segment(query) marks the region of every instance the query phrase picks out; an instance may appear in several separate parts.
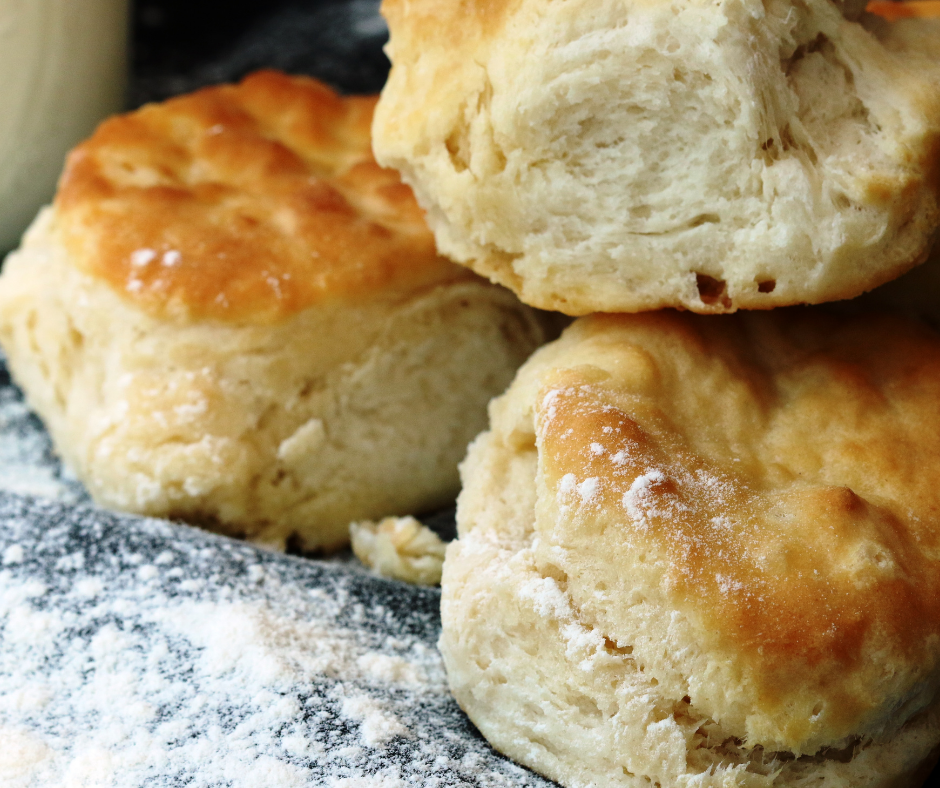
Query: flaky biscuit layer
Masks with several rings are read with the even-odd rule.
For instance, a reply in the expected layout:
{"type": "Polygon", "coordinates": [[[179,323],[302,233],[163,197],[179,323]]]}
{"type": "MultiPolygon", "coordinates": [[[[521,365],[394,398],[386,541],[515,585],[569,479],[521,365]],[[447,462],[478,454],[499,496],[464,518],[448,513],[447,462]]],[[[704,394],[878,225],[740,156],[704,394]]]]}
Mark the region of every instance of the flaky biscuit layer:
{"type": "Polygon", "coordinates": [[[570,786],[591,784],[734,785],[788,785],[825,776],[827,785],[908,785],[940,741],[936,699],[940,675],[940,492],[935,482],[940,433],[935,423],[940,387],[940,337],[922,325],[885,316],[850,320],[785,309],[768,315],[710,318],[673,314],[584,318],[526,363],[508,393],[491,406],[491,431],[477,441],[462,469],[465,488],[458,505],[459,538],[445,560],[442,646],[455,696],[496,747],[570,786]]]}
{"type": "Polygon", "coordinates": [[[849,298],[891,279],[923,261],[931,233],[940,221],[940,34],[940,22],[920,19],[890,24],[870,16],[852,22],[829,0],[800,3],[753,0],[467,0],[386,0],[382,9],[390,24],[392,72],[376,112],[373,141],[379,162],[400,169],[424,206],[442,252],[516,291],[526,303],[571,314],[642,311],[677,305],[696,312],[723,312],[849,298]]]}
{"type": "Polygon", "coordinates": [[[334,548],[348,542],[349,521],[431,510],[451,502],[458,491],[457,465],[471,439],[485,426],[485,403],[504,389],[520,364],[545,337],[538,319],[508,292],[477,279],[434,285],[408,293],[376,293],[353,304],[335,299],[301,311],[274,324],[168,320],[141,309],[99,278],[78,269],[57,232],[54,212],[46,211],[38,218],[20,250],[7,259],[0,282],[0,338],[11,372],[48,428],[57,450],[100,504],[125,511],[175,518],[283,548],[290,538],[305,549],[334,548]]]}

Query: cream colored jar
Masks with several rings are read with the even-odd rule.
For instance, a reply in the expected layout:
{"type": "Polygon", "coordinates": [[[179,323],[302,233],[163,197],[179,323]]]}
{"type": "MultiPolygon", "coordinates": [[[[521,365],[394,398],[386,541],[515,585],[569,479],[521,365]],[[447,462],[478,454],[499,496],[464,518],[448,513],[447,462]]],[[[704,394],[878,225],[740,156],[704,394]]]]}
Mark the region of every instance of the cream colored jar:
{"type": "Polygon", "coordinates": [[[67,151],[90,133],[101,119],[123,107],[127,68],[128,0],[0,0],[0,253],[17,245],[20,235],[41,206],[50,200],[67,151]]]}

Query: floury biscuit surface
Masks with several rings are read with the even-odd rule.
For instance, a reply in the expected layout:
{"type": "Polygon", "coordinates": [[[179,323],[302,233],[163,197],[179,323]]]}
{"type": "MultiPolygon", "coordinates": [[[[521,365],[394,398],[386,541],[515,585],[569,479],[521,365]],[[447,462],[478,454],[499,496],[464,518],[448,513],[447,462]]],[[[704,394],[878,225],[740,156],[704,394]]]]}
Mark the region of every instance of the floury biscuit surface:
{"type": "Polygon", "coordinates": [[[705,317],[676,314],[583,318],[527,362],[506,394],[491,405],[491,430],[476,439],[462,468],[464,488],[458,503],[458,540],[448,547],[443,578],[441,647],[454,696],[490,742],[505,754],[566,786],[790,786],[917,786],[940,742],[940,501],[935,472],[940,446],[935,407],[940,395],[940,336],[921,324],[888,316],[845,319],[805,310],[779,310],[769,314],[705,317]]]}
{"type": "Polygon", "coordinates": [[[374,145],[379,162],[397,168],[415,189],[442,252],[516,291],[526,303],[571,314],[642,311],[677,305],[695,312],[723,312],[850,298],[897,276],[924,260],[932,231],[940,222],[940,49],[940,21],[919,19],[893,23],[857,13],[859,4],[741,0],[467,0],[384,0],[393,69],[374,118],[374,145]]]}
{"type": "Polygon", "coordinates": [[[263,71],[236,86],[212,88],[110,120],[70,155],[54,206],[41,214],[0,276],[0,339],[18,383],[47,425],[58,450],[99,503],[117,509],[183,519],[281,547],[293,535],[306,550],[347,543],[349,521],[431,509],[452,501],[458,486],[456,466],[471,438],[485,426],[485,402],[506,387],[517,367],[543,339],[539,322],[511,294],[440,258],[409,189],[373,161],[368,137],[374,98],[341,98],[312,80],[263,71]]]}

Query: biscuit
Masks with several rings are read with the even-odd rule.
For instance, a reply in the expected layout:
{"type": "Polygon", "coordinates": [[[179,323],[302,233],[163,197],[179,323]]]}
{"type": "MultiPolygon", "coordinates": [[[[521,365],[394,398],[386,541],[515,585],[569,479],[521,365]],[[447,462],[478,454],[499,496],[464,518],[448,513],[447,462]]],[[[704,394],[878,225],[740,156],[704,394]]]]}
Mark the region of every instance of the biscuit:
{"type": "Polygon", "coordinates": [[[393,67],[374,118],[374,146],[379,163],[399,169],[424,207],[442,253],[513,289],[526,303],[571,314],[644,311],[673,306],[703,314],[851,298],[923,262],[930,234],[940,222],[940,22],[924,18],[891,25],[868,14],[849,22],[860,4],[742,0],[566,0],[467,0],[384,0],[393,67]]]}
{"type": "Polygon", "coordinates": [[[440,585],[445,549],[445,544],[436,533],[413,517],[388,517],[377,523],[369,521],[350,523],[351,547],[357,558],[376,575],[418,585],[440,585]]]}
{"type": "Polygon", "coordinates": [[[54,205],[42,213],[0,276],[0,339],[15,378],[48,427],[58,451],[102,506],[181,519],[279,546],[294,535],[305,550],[347,543],[349,521],[432,509],[453,500],[458,488],[457,464],[472,437],[485,427],[487,400],[505,388],[517,367],[544,338],[535,314],[506,291],[441,258],[409,189],[372,159],[369,132],[375,98],[341,98],[313,80],[263,71],[234,86],[214,87],[107,121],[70,155],[54,205]]]}
{"type": "Polygon", "coordinates": [[[940,488],[936,483],[940,441],[940,336],[922,324],[886,315],[850,319],[801,309],[711,317],[674,313],[583,318],[525,363],[507,393],[491,404],[491,429],[473,443],[463,466],[457,541],[448,546],[443,573],[441,648],[454,696],[488,740],[506,755],[566,786],[848,786],[918,786],[940,746],[940,488]]]}

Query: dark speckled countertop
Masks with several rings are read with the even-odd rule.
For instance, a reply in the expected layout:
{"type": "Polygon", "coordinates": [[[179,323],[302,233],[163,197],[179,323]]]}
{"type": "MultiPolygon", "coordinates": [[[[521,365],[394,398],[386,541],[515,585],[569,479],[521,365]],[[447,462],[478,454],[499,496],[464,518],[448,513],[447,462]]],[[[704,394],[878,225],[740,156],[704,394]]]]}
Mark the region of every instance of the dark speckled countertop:
{"type": "Polygon", "coordinates": [[[380,0],[165,0],[137,0],[134,16],[132,75],[129,101],[132,106],[159,100],[212,83],[236,80],[257,68],[268,67],[314,76],[345,93],[377,93],[382,89],[390,64],[381,49],[387,38],[387,27],[378,12],[380,0]]]}

